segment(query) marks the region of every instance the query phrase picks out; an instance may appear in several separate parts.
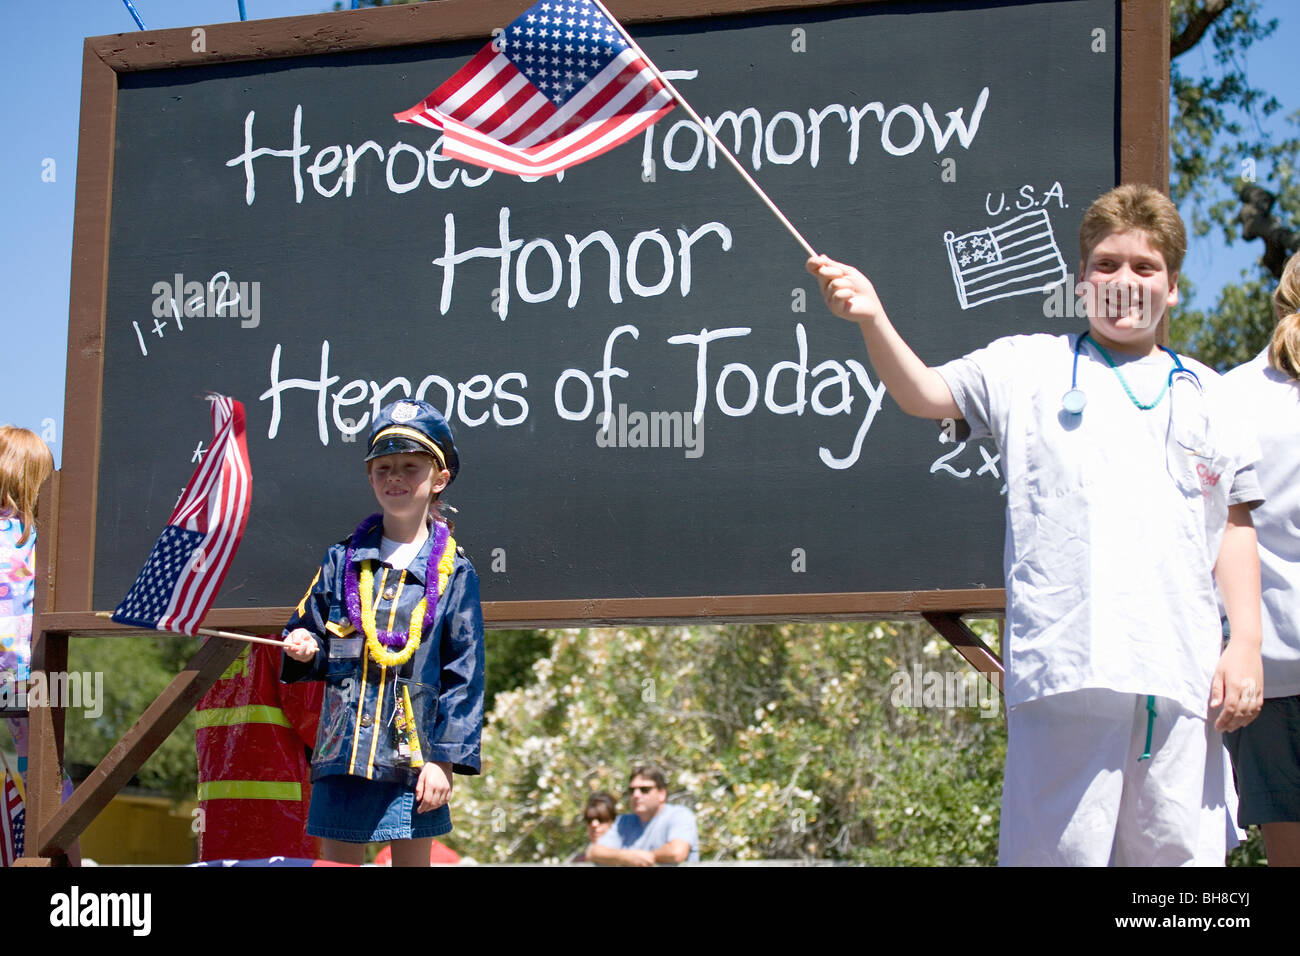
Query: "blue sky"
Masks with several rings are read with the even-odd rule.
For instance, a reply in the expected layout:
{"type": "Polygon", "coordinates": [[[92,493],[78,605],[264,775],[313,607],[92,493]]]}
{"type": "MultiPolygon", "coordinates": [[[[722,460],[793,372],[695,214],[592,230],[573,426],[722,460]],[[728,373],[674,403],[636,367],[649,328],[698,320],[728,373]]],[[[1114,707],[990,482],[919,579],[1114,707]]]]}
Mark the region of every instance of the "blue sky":
{"type": "MultiPolygon", "coordinates": [[[[61,460],[69,285],[83,37],[132,31],[137,28],[122,0],[69,0],[23,3],[4,4],[9,51],[0,67],[6,92],[5,116],[10,138],[0,156],[0,180],[4,185],[5,224],[0,259],[0,283],[6,302],[0,320],[4,343],[5,373],[0,382],[0,422],[25,426],[43,434],[61,460]]],[[[1275,16],[1281,21],[1274,37],[1252,49],[1246,66],[1251,81],[1279,96],[1287,115],[1300,110],[1300,86],[1294,80],[1294,52],[1300,44],[1300,19],[1288,16],[1294,4],[1288,0],[1264,0],[1264,17],[1275,16]]],[[[1192,240],[1184,270],[1196,280],[1196,303],[1212,304],[1222,284],[1233,280],[1259,256],[1259,243],[1226,249],[1215,236],[1192,240]]],[[[149,29],[174,28],[238,20],[238,0],[134,0],[135,7],[149,29]]],[[[330,0],[244,0],[249,19],[320,13],[332,7],[330,0]]],[[[1206,52],[1194,50],[1183,62],[1189,72],[1212,60],[1206,52]]],[[[1280,131],[1280,118],[1269,124],[1280,131]]]]}

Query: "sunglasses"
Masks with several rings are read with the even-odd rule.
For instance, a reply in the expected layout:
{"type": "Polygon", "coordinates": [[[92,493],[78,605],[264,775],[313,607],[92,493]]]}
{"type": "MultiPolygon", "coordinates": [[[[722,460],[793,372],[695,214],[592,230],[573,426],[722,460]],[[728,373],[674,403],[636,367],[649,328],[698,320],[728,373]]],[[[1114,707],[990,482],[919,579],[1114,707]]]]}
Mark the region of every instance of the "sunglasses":
{"type": "Polygon", "coordinates": [[[653,785],[643,785],[639,786],[631,786],[628,788],[630,793],[647,794],[659,788],[653,785]]]}

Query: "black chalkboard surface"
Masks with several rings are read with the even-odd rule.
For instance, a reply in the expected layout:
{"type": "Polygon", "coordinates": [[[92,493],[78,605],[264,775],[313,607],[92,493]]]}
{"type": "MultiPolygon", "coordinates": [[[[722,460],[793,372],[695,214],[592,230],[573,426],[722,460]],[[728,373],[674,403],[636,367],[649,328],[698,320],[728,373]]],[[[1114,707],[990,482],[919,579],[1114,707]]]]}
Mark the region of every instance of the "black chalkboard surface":
{"type": "MultiPolygon", "coordinates": [[[[950,440],[941,425],[906,418],[876,381],[856,327],[830,316],[803,268],[804,253],[678,109],[641,137],[560,177],[527,182],[436,158],[433,132],[392,120],[458,69],[487,39],[124,73],[119,78],[112,172],[93,589],[94,607],[112,607],[126,592],[209,436],[204,392],[221,391],[245,402],[254,479],[252,518],[218,607],[296,604],[323,550],[376,508],[361,464],[370,415],[377,405],[416,391],[449,413],[463,465],[447,499],[488,601],[794,594],[1001,587],[1004,475],[991,445],[950,440]]],[[[860,265],[875,281],[893,320],[924,360],[936,364],[1012,332],[1073,330],[1085,322],[1040,291],[1077,270],[1077,230],[1084,207],[1119,177],[1119,4],[1111,0],[1033,3],[870,3],[739,14],[632,26],[634,35],[818,250],[860,265]],[[1008,251],[1025,241],[1044,251],[1028,263],[1008,251]],[[988,279],[994,248],[1008,260],[988,279]]]]}

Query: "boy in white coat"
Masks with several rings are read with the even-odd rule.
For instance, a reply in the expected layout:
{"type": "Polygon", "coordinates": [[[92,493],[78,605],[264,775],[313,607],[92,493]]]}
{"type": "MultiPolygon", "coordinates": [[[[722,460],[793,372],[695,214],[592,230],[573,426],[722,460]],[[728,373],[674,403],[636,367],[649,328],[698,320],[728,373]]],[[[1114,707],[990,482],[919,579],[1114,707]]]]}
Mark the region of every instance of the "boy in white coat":
{"type": "Polygon", "coordinates": [[[1260,499],[1252,464],[1259,454],[1248,432],[1232,417],[1213,370],[1156,346],[1158,321],[1177,300],[1177,275],[1187,245],[1181,217],[1166,197],[1148,186],[1121,186],[1097,200],[1085,215],[1080,237],[1082,282],[1090,329],[1074,336],[1014,336],[933,369],[919,359],[891,324],[870,281],[857,270],[820,255],[807,261],[833,314],[859,324],[875,370],[904,412],[928,419],[965,418],[975,437],[993,436],[1006,463],[1008,499],[1006,550],[1008,743],[999,850],[1002,865],[1172,865],[1217,862],[1200,825],[1208,739],[1250,723],[1262,702],[1259,566],[1249,508],[1260,499]],[[1216,578],[1228,612],[1233,638],[1221,655],[1216,578]]]}

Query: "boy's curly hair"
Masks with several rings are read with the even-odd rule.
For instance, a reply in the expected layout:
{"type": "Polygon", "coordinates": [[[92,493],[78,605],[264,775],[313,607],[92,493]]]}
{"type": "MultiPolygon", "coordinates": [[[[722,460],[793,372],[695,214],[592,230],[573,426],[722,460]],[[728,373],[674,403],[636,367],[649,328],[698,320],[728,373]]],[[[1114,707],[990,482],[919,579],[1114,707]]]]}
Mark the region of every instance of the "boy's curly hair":
{"type": "Polygon", "coordinates": [[[1186,230],[1180,214],[1170,199],[1154,187],[1143,184],[1125,184],[1111,190],[1094,201],[1085,214],[1080,230],[1080,262],[1085,267],[1094,248],[1108,235],[1136,230],[1145,234],[1153,247],[1162,254],[1170,275],[1180,272],[1187,246],[1186,230]]]}

